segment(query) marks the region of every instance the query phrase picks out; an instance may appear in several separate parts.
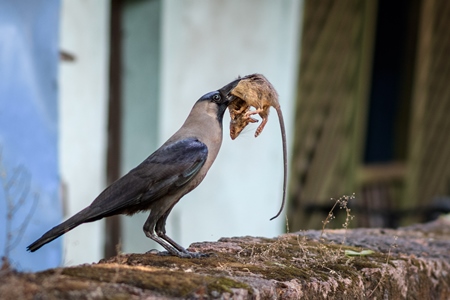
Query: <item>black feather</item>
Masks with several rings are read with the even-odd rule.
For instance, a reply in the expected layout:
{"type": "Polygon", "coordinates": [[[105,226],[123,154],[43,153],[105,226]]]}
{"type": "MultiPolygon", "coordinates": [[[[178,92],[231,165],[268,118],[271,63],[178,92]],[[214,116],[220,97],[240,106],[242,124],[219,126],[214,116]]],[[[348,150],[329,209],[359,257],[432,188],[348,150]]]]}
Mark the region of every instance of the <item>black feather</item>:
{"type": "Polygon", "coordinates": [[[162,146],[139,165],[128,173],[110,185],[93,201],[91,205],[59,225],[51,229],[39,239],[26,248],[30,251],[34,251],[72,229],[83,223],[95,221],[105,217],[122,213],[131,214],[148,209],[152,203],[167,195],[175,192],[190,181],[198,172],[204,164],[208,155],[208,150],[206,145],[195,138],[185,138],[162,146]]]}

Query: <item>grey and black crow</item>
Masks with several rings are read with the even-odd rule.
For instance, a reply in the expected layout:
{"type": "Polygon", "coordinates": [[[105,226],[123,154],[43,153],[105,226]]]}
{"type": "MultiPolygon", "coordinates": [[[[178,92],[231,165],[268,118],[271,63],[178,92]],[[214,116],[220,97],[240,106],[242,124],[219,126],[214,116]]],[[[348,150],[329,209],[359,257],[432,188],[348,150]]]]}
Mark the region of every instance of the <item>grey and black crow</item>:
{"type": "Polygon", "coordinates": [[[239,78],[218,90],[208,93],[201,97],[195,104],[181,128],[158,149],[134,169],[107,187],[90,205],[59,225],[46,232],[43,236],[26,248],[32,252],[81,224],[98,220],[110,216],[120,214],[130,215],[142,211],[151,211],[143,227],[146,236],[160,244],[171,254],[181,257],[197,257],[203,254],[189,252],[166,235],[165,225],[167,218],[175,204],[185,195],[198,186],[206,175],[218,153],[222,142],[222,121],[224,113],[233,97],[229,92],[239,83],[239,78]]]}

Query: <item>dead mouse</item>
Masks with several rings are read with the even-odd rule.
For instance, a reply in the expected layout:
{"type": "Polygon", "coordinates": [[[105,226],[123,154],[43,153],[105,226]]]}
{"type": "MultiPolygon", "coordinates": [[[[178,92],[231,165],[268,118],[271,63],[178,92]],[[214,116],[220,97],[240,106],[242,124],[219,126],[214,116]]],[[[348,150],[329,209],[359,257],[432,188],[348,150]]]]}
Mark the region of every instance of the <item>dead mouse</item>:
{"type": "Polygon", "coordinates": [[[258,113],[262,119],[261,123],[255,131],[255,137],[259,136],[267,123],[270,107],[274,107],[277,112],[281,131],[283,151],[284,172],[283,193],[282,205],[279,211],[271,220],[279,216],[283,209],[285,204],[287,181],[287,150],[284,120],[278,99],[278,94],[270,82],[261,74],[253,74],[245,76],[231,92],[231,94],[238,98],[230,104],[229,109],[231,118],[230,127],[230,135],[233,141],[248,124],[257,122],[258,121],[250,116],[258,113]],[[254,107],[256,110],[250,110],[250,107],[254,107]]]}

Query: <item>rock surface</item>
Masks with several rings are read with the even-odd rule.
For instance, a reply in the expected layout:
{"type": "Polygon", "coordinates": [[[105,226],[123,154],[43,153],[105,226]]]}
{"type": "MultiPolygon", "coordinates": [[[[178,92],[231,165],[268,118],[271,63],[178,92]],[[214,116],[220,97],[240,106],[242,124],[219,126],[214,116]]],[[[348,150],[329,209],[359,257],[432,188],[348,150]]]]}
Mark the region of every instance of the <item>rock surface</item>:
{"type": "Polygon", "coordinates": [[[396,229],[367,229],[308,231],[286,234],[273,239],[252,237],[223,238],[216,242],[194,243],[189,250],[212,254],[208,258],[185,259],[155,254],[124,254],[97,263],[65,268],[58,268],[36,273],[18,273],[4,265],[0,273],[0,299],[278,299],[450,299],[450,219],[441,218],[433,222],[396,229]],[[360,252],[364,250],[371,250],[374,252],[360,252]]]}

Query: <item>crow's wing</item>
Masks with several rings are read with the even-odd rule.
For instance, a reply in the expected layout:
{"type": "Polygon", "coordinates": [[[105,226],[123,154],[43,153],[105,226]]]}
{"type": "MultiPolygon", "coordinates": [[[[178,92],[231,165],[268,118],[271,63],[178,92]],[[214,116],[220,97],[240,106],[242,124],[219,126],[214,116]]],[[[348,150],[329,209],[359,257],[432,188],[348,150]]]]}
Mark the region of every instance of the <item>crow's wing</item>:
{"type": "Polygon", "coordinates": [[[128,173],[116,181],[103,191],[93,202],[90,206],[86,222],[93,221],[108,216],[121,213],[132,213],[143,209],[148,205],[166,195],[169,195],[175,192],[192,180],[204,164],[208,155],[208,150],[206,145],[195,138],[187,138],[162,146],[139,165],[128,173]]]}
{"type": "Polygon", "coordinates": [[[208,152],[206,145],[194,138],[187,138],[163,146],[155,152],[137,167],[105,189],[93,202],[93,203],[64,222],[54,227],[26,248],[30,251],[34,251],[72,229],[83,223],[94,221],[109,216],[121,213],[132,213],[149,208],[150,204],[164,196],[174,193],[192,180],[204,164],[207,158],[208,152]]]}

